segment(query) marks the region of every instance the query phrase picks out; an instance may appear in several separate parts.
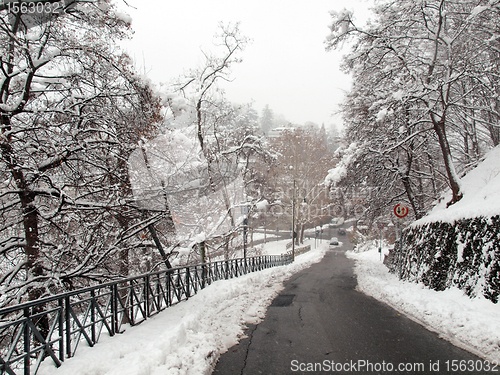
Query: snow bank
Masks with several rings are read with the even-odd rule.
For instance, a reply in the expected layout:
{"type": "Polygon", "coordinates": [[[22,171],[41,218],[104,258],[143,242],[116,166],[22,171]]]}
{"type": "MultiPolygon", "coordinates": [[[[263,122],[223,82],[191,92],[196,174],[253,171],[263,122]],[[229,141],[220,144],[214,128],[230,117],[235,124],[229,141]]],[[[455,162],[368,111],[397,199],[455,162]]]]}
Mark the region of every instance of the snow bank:
{"type": "Polygon", "coordinates": [[[500,199],[498,199],[500,192],[500,147],[496,147],[487,154],[484,160],[477,167],[466,174],[460,181],[463,198],[446,209],[446,205],[451,199],[451,192],[444,196],[441,201],[428,215],[421,219],[414,222],[411,226],[418,226],[429,223],[439,221],[452,223],[460,219],[477,217],[481,216],[488,217],[494,216],[500,214],[500,199]]]}
{"type": "MultiPolygon", "coordinates": [[[[482,297],[471,299],[464,295],[463,291],[456,288],[451,288],[444,291],[436,291],[425,288],[422,284],[401,281],[394,275],[389,273],[387,268],[380,261],[378,249],[374,248],[369,251],[362,253],[348,252],[348,256],[356,261],[355,271],[357,278],[359,290],[379,300],[388,304],[431,330],[440,333],[442,337],[459,346],[491,361],[500,362],[500,305],[493,303],[482,297]]],[[[386,249],[383,254],[388,254],[386,249]]]]}
{"type": "Polygon", "coordinates": [[[496,303],[500,296],[500,202],[498,198],[500,191],[500,146],[490,151],[482,162],[461,179],[462,199],[448,208],[445,207],[451,196],[446,197],[425,217],[416,221],[404,230],[403,248],[395,247],[388,261],[388,267],[406,280],[420,282],[438,291],[453,287],[457,287],[473,298],[481,295],[496,303]],[[402,267],[398,264],[402,259],[402,267]]]}
{"type": "MultiPolygon", "coordinates": [[[[165,310],[156,316],[135,327],[128,327],[123,334],[112,337],[104,335],[94,348],[90,348],[82,343],[74,358],[67,360],[60,369],[55,369],[50,360],[46,360],[39,371],[39,375],[141,375],[210,374],[220,354],[237,343],[242,336],[246,324],[258,324],[265,315],[267,307],[283,287],[283,282],[297,272],[321,260],[327,250],[323,247],[299,256],[293,264],[252,273],[235,279],[215,282],[188,300],[165,310]]],[[[281,241],[282,250],[285,242],[281,241]]]]}

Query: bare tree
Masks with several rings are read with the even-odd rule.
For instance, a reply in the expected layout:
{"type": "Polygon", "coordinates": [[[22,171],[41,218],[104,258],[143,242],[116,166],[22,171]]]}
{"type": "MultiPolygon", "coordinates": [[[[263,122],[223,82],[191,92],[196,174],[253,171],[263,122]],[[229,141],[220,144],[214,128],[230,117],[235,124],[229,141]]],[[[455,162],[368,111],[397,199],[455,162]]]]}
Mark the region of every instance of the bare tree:
{"type": "MultiPolygon", "coordinates": [[[[496,35],[494,21],[498,16],[498,5],[485,1],[475,1],[459,2],[443,0],[430,1],[424,3],[408,0],[383,3],[375,8],[376,21],[364,29],[358,28],[354,23],[351,12],[331,13],[334,18],[331,28],[332,32],[327,42],[329,49],[338,48],[345,40],[354,40],[353,50],[345,59],[346,71],[355,72],[356,79],[372,88],[376,82],[377,105],[389,104],[396,96],[403,101],[406,109],[412,113],[408,127],[414,135],[419,130],[419,126],[428,124],[433,131],[440,150],[448,184],[452,192],[451,205],[462,197],[452,154],[455,144],[450,145],[450,132],[456,132],[456,120],[470,118],[471,113],[478,113],[485,107],[473,98],[479,89],[491,92],[496,89],[491,84],[494,75],[480,68],[485,66],[492,67],[492,58],[499,52],[495,42],[484,42],[496,35]],[[478,42],[471,44],[471,37],[478,42]]],[[[461,122],[460,129],[463,134],[475,133],[476,125],[467,120],[461,122]]],[[[410,137],[407,142],[413,142],[414,138],[410,137]]]]}
{"type": "Polygon", "coordinates": [[[226,249],[226,257],[230,238],[234,235],[242,223],[235,220],[234,214],[235,210],[239,210],[229,198],[229,185],[239,175],[244,175],[252,157],[257,154],[265,154],[259,137],[255,134],[256,130],[255,126],[242,129],[237,126],[242,123],[241,115],[245,112],[229,103],[225,99],[223,93],[217,85],[220,80],[230,80],[231,67],[242,59],[238,57],[248,41],[239,31],[239,25],[220,25],[220,31],[216,38],[216,53],[204,53],[205,61],[202,67],[189,73],[188,77],[182,77],[174,90],[188,101],[187,111],[192,113],[192,119],[190,123],[196,127],[196,136],[203,155],[207,162],[208,184],[207,189],[213,193],[221,192],[225,203],[225,210],[228,214],[232,229],[224,235],[223,243],[226,249]]]}
{"type": "Polygon", "coordinates": [[[288,223],[296,222],[292,232],[297,233],[296,241],[303,242],[304,227],[317,225],[328,216],[329,201],[327,192],[323,184],[324,179],[333,164],[332,157],[328,151],[326,134],[312,127],[298,127],[283,130],[280,136],[270,140],[270,150],[276,157],[269,166],[262,164],[256,166],[260,171],[262,182],[268,191],[265,198],[273,205],[278,205],[280,208],[279,212],[284,213],[290,218],[294,213],[296,218],[288,223]]]}
{"type": "Polygon", "coordinates": [[[0,12],[0,72],[1,168],[0,214],[3,218],[0,237],[2,303],[7,304],[14,300],[33,299],[64,289],[69,289],[128,272],[128,249],[132,248],[131,238],[138,238],[139,224],[130,225],[132,220],[139,220],[139,211],[132,205],[126,167],[126,157],[140,137],[154,133],[160,119],[159,104],[149,88],[133,74],[128,57],[114,50],[115,41],[127,35],[129,24],[118,16],[108,1],[75,3],[68,14],[46,18],[43,23],[27,27],[19,15],[14,23],[6,9],[0,12]],[[108,259],[115,253],[120,253],[123,263],[119,269],[108,259]]]}

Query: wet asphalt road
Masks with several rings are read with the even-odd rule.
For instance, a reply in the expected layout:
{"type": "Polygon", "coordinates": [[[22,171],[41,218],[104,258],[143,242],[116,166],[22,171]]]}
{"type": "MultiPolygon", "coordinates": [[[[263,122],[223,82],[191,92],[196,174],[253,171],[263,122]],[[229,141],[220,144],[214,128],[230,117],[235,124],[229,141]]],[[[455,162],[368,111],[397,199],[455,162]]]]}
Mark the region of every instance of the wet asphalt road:
{"type": "Polygon", "coordinates": [[[265,319],[258,325],[249,327],[246,338],[222,355],[213,373],[217,375],[292,374],[479,374],[491,372],[459,371],[459,365],[469,365],[461,368],[475,369],[486,364],[482,359],[454,346],[388,306],[356,290],[356,280],[352,270],[354,262],[345,256],[345,250],[353,248],[348,242],[336,250],[329,250],[322,261],[295,275],[285,283],[285,288],[268,309],[265,319]]]}

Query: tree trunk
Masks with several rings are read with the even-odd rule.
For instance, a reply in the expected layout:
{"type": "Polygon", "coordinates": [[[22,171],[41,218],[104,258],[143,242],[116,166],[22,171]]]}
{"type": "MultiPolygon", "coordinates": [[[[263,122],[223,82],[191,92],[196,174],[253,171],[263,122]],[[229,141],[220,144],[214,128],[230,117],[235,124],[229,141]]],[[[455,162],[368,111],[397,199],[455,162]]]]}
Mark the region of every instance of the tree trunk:
{"type": "MultiPolygon", "coordinates": [[[[2,155],[8,170],[11,174],[19,191],[18,195],[21,203],[23,219],[23,224],[26,243],[24,247],[24,251],[26,258],[26,266],[27,278],[37,277],[43,275],[43,269],[39,262],[40,252],[39,248],[38,215],[35,203],[35,194],[30,190],[28,182],[14,155],[14,151],[10,143],[10,136],[0,144],[2,155]]],[[[30,288],[28,294],[30,300],[36,300],[44,293],[38,288],[30,288]]],[[[2,113],[1,122],[5,129],[10,130],[10,118],[6,115],[2,113]]]]}
{"type": "MultiPolygon", "coordinates": [[[[14,152],[10,143],[10,138],[7,138],[0,146],[7,169],[11,174],[19,191],[18,195],[21,203],[25,241],[24,251],[26,259],[26,279],[30,280],[44,275],[43,267],[40,261],[38,214],[35,202],[35,193],[30,190],[28,181],[15,159],[14,152]]],[[[42,305],[31,308],[33,314],[41,314],[38,319],[33,321],[43,338],[47,338],[49,331],[48,315],[42,315],[46,308],[42,305]]],[[[28,300],[33,301],[42,297],[44,293],[44,288],[37,286],[30,286],[28,289],[28,300]]],[[[1,123],[6,129],[10,129],[10,118],[5,115],[1,115],[1,123]]]]}
{"type": "Polygon", "coordinates": [[[411,184],[410,174],[412,169],[413,163],[413,159],[414,151],[413,142],[411,142],[409,146],[410,150],[407,150],[407,158],[406,169],[405,173],[401,175],[402,182],[405,189],[406,194],[411,205],[416,219],[420,219],[423,215],[417,203],[415,194],[414,193],[411,184]]]}
{"type": "MultiPolygon", "coordinates": [[[[490,137],[492,141],[494,147],[498,146],[500,143],[500,127],[498,121],[495,121],[495,125],[491,113],[488,113],[488,122],[487,127],[490,134],[490,137]]],[[[495,108],[499,108],[500,110],[500,105],[498,105],[498,100],[495,108]]]]}
{"type": "MultiPolygon", "coordinates": [[[[43,269],[39,262],[40,254],[40,250],[38,246],[39,242],[38,223],[38,217],[32,194],[23,192],[20,193],[21,198],[21,202],[23,209],[23,223],[25,234],[26,243],[25,247],[27,275],[28,278],[33,277],[37,277],[43,275],[43,269]]],[[[39,288],[34,288],[29,291],[29,300],[34,300],[40,298],[43,293],[39,288]]]]}
{"type": "Polygon", "coordinates": [[[420,211],[419,208],[416,203],[415,196],[411,187],[410,179],[409,176],[403,176],[402,178],[402,182],[404,186],[406,193],[406,194],[414,212],[415,218],[417,220],[421,218],[423,216],[420,211]]]}
{"type": "Polygon", "coordinates": [[[438,137],[439,144],[441,149],[447,174],[449,185],[452,191],[452,200],[446,205],[449,206],[459,201],[463,197],[462,193],[460,189],[459,180],[454,167],[452,160],[450,148],[446,135],[445,128],[445,123],[444,118],[438,121],[437,122],[433,116],[432,118],[433,126],[436,134],[438,137]]]}

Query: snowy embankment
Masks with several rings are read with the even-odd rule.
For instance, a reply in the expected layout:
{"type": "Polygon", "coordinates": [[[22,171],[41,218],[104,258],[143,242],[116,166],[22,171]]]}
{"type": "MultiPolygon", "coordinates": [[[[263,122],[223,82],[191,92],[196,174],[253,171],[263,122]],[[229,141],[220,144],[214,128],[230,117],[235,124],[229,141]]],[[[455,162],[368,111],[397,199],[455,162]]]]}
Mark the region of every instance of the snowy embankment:
{"type": "Polygon", "coordinates": [[[451,192],[447,191],[443,196],[439,203],[424,217],[412,223],[412,226],[421,226],[425,224],[436,222],[443,222],[454,223],[462,219],[467,218],[484,217],[488,218],[500,214],[500,199],[498,199],[500,191],[500,146],[498,146],[488,152],[481,163],[460,179],[460,186],[463,197],[460,201],[448,207],[447,204],[451,199],[451,192]]]}
{"type": "MultiPolygon", "coordinates": [[[[94,348],[89,348],[82,342],[75,357],[68,360],[57,371],[49,359],[44,362],[38,374],[43,375],[141,375],[210,374],[220,354],[237,343],[242,336],[246,325],[259,323],[271,302],[283,288],[283,282],[297,272],[321,260],[327,249],[326,245],[297,257],[293,264],[252,273],[234,279],[215,282],[188,300],[167,309],[156,316],[135,327],[128,327],[124,333],[113,337],[103,334],[99,342],[94,348]]],[[[279,247],[284,253],[287,240],[269,244],[271,254],[279,247]]],[[[263,249],[267,254],[267,246],[263,249]]]]}
{"type": "Polygon", "coordinates": [[[381,262],[378,249],[374,248],[368,251],[360,253],[348,252],[347,255],[356,261],[355,271],[360,291],[388,304],[431,330],[436,332],[457,346],[461,347],[489,360],[499,363],[500,357],[500,306],[482,297],[471,299],[465,295],[463,291],[456,288],[451,288],[444,291],[436,291],[428,289],[422,284],[400,281],[396,275],[389,273],[387,268],[381,262]]]}

